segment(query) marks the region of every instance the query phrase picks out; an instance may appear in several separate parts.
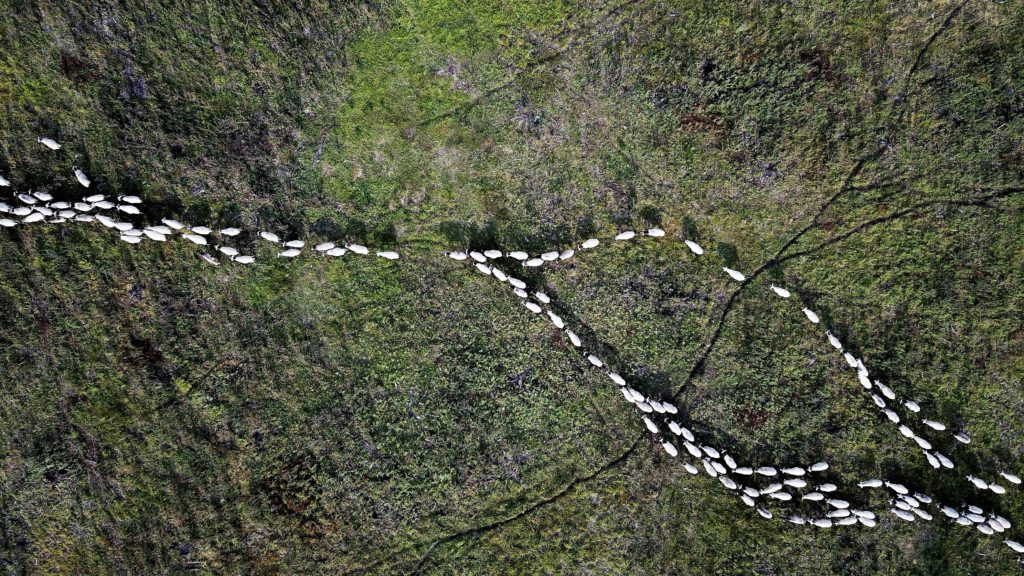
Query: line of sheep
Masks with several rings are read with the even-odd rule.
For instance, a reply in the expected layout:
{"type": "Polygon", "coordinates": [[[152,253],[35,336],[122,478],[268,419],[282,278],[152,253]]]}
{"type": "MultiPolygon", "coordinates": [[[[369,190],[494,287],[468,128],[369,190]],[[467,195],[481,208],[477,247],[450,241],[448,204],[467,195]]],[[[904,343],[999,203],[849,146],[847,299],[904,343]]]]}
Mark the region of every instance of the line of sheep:
{"type": "MultiPolygon", "coordinates": [[[[601,245],[601,239],[591,238],[572,248],[531,255],[523,251],[484,250],[444,252],[452,260],[471,262],[478,271],[509,285],[526,309],[535,314],[544,314],[593,368],[601,370],[617,385],[625,400],[639,410],[643,424],[670,457],[684,459],[683,468],[693,476],[703,472],[713,477],[766,520],[777,517],[768,506],[780,507],[788,502],[789,516],[779,516],[790,523],[824,528],[851,525],[876,526],[879,517],[872,511],[852,508],[849,501],[838,497],[836,484],[806,480],[829,471],[827,462],[787,467],[742,465],[727,451],[698,440],[672,402],[642,394],[584,345],[583,341],[550,307],[552,299],[539,289],[529,293],[527,283],[500,269],[499,261],[530,268],[557,264],[601,245]],[[681,458],[677,443],[685,449],[681,458]]],[[[96,222],[117,231],[121,240],[134,245],[144,241],[163,242],[176,236],[202,247],[211,246],[211,238],[218,238],[214,251],[239,264],[251,264],[257,259],[223,243],[244,233],[234,226],[216,231],[206,226],[189,225],[166,217],[158,224],[139,227],[115,218],[141,215],[139,196],[122,195],[111,201],[101,194],[92,194],[76,202],[58,201],[45,191],[14,193],[13,204],[0,201],[0,227],[10,228],[39,223],[59,224],[96,222]]],[[[825,330],[824,337],[843,357],[881,414],[899,428],[900,434],[917,443],[929,464],[936,469],[953,469],[955,464],[909,425],[914,418],[934,433],[950,430],[944,423],[918,416],[921,403],[911,399],[898,400],[895,392],[878,379],[872,380],[865,362],[851,353],[831,330],[825,330]],[[893,408],[906,411],[902,417],[893,408]]],[[[987,535],[1004,532],[1012,527],[1006,518],[966,503],[958,510],[895,482],[873,479],[857,483],[861,490],[883,488],[892,492],[890,513],[903,521],[932,520],[934,516],[924,508],[929,505],[959,525],[972,526],[987,535]]],[[[283,247],[276,257],[293,258],[302,255],[307,242],[299,239],[283,240],[271,231],[261,231],[253,237],[283,247]]],[[[361,244],[324,242],[314,245],[313,252],[334,258],[348,253],[367,256],[372,251],[361,244]]],[[[614,243],[643,238],[665,238],[666,232],[658,227],[641,232],[624,231],[609,239],[614,243]]],[[[1005,486],[973,476],[966,477],[974,487],[1000,495],[1007,493],[1005,486]]],[[[723,272],[733,281],[745,283],[749,280],[742,272],[723,266],[723,272]]],[[[79,184],[88,189],[92,182],[78,166],[71,168],[79,184]]],[[[819,314],[805,306],[800,309],[812,326],[822,323],[819,314]]],[[[791,299],[791,291],[771,284],[768,289],[781,299],[791,299]]],[[[696,257],[704,254],[704,248],[693,240],[683,242],[696,257]]],[[[970,437],[966,431],[949,432],[958,443],[970,444],[970,437]]],[[[1019,476],[1002,470],[1000,476],[1012,485],[1022,484],[1019,476]]],[[[53,152],[63,147],[49,137],[37,141],[53,152]]],[[[377,251],[375,255],[388,260],[400,259],[397,251],[377,251]]],[[[1024,554],[1024,545],[1009,539],[1004,542],[1015,552],[1024,554]]],[[[212,266],[221,263],[215,255],[205,252],[199,256],[212,266]]],[[[0,187],[11,187],[10,181],[0,175],[0,187]]]]}

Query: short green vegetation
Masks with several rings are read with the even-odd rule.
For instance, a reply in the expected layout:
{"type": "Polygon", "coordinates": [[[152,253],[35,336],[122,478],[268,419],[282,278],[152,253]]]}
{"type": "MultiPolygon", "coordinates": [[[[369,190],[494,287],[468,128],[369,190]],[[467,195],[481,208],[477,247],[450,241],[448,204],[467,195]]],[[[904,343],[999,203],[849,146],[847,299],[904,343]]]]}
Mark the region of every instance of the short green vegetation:
{"type": "MultiPolygon", "coordinates": [[[[822,531],[763,521],[708,477],[691,477],[653,442],[608,379],[586,366],[549,323],[524,312],[506,287],[440,255],[444,249],[567,247],[595,234],[660,225],[675,239],[695,238],[709,250],[698,262],[681,243],[647,241],[609,247],[525,278],[555,297],[566,320],[640,390],[673,394],[694,427],[754,463],[829,461],[837,484],[885,475],[955,502],[977,501],[1024,525],[1022,492],[981,497],[956,474],[937,474],[872,408],[855,379],[796,308],[766,294],[769,281],[790,286],[895,388],[914,396],[943,421],[966,426],[975,441],[951,454],[969,472],[1024,471],[1024,52],[1022,3],[718,2],[429,1],[256,3],[106,3],[3,0],[0,18],[0,173],[21,189],[44,188],[65,199],[82,195],[69,166],[84,166],[100,192],[141,194],[147,215],[396,248],[404,259],[265,259],[250,267],[208,267],[185,242],[130,247],[96,226],[51,226],[0,231],[0,574],[1019,574],[1020,565],[999,539],[940,522],[822,531]],[[753,272],[809,224],[765,274],[735,297],[722,265],[753,272]],[[58,153],[35,143],[44,134],[65,143],[58,153]],[[688,379],[695,360],[710,346],[705,363],[688,379]]],[[[881,492],[863,504],[885,511],[881,492]]],[[[272,248],[242,239],[265,257],[272,248]]]]}

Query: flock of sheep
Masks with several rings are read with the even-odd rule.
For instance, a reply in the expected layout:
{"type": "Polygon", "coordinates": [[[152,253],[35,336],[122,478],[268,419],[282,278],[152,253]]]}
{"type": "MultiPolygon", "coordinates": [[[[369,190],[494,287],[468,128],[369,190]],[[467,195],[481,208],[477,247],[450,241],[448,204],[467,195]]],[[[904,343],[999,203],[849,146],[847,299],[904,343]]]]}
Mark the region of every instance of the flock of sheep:
{"type": "MultiPolygon", "coordinates": [[[[165,242],[176,236],[199,246],[212,248],[213,254],[206,252],[199,254],[202,259],[212,265],[219,265],[218,254],[240,264],[253,264],[257,256],[244,254],[227,243],[243,232],[234,226],[215,231],[207,226],[186,224],[169,218],[162,219],[161,223],[138,228],[134,224],[118,219],[127,216],[140,216],[141,212],[138,206],[143,202],[138,196],[118,196],[113,201],[100,194],[87,195],[77,202],[55,201],[50,193],[37,191],[16,193],[11,204],[0,202],[0,227],[9,228],[30,224],[97,223],[117,231],[121,240],[130,244],[138,244],[144,241],[165,242]]],[[[281,245],[283,249],[276,254],[280,258],[294,258],[303,254],[307,242],[297,239],[283,241],[276,233],[261,230],[257,236],[266,242],[281,245]]],[[[339,246],[332,242],[322,242],[313,247],[313,251],[326,256],[339,257],[349,252],[359,255],[370,255],[370,248],[350,242],[339,246]]],[[[86,188],[91,187],[91,181],[82,169],[76,166],[72,170],[79,184],[86,188]]],[[[39,138],[38,142],[50,150],[59,151],[63,145],[50,138],[39,138]]],[[[376,255],[391,261],[400,257],[395,251],[378,251],[376,255]]],[[[0,175],[0,187],[10,187],[10,181],[0,175]]]]}
{"type": "MultiPolygon", "coordinates": [[[[638,412],[644,426],[670,457],[679,459],[688,474],[708,474],[764,519],[780,518],[794,524],[826,528],[857,525],[875,527],[882,513],[856,508],[822,475],[830,469],[826,462],[785,466],[739,462],[724,448],[714,446],[695,435],[670,399],[656,398],[636,390],[606,362],[588,350],[584,342],[551,307],[552,299],[542,291],[534,290],[506,270],[539,267],[564,261],[602,245],[602,239],[591,238],[572,248],[531,255],[521,251],[445,251],[447,258],[473,265],[477,271],[507,285],[530,313],[545,316],[595,370],[601,370],[638,412]]],[[[138,196],[118,196],[113,201],[100,194],[89,195],[76,202],[55,200],[52,195],[40,191],[15,193],[10,204],[0,201],[0,227],[11,228],[37,224],[97,223],[116,231],[121,240],[128,243],[165,242],[176,237],[213,250],[201,252],[198,256],[211,265],[219,265],[218,255],[238,264],[252,264],[257,258],[226,244],[244,231],[237,228],[214,229],[164,218],[160,224],[141,226],[122,219],[142,215],[138,196]]],[[[915,443],[930,466],[937,470],[955,470],[955,463],[932,444],[949,435],[956,443],[970,444],[970,434],[924,416],[919,402],[903,397],[872,374],[863,359],[855,357],[828,328],[821,333],[828,345],[842,356],[882,418],[897,427],[900,435],[915,443]]],[[[884,490],[890,495],[888,514],[905,522],[934,520],[933,511],[960,525],[973,528],[986,535],[1003,534],[1013,526],[1006,518],[971,504],[953,507],[898,483],[880,479],[868,479],[857,483],[856,490],[884,490]]],[[[971,487],[1000,495],[1021,484],[1021,477],[1003,470],[997,478],[984,479],[971,475],[965,476],[971,487]]],[[[278,258],[294,258],[302,255],[308,243],[300,239],[283,240],[271,231],[259,231],[255,238],[281,246],[278,258]]],[[[325,242],[316,244],[311,251],[331,258],[346,254],[369,255],[372,250],[360,244],[325,242]]],[[[612,243],[667,236],[663,229],[653,228],[643,232],[626,231],[603,241],[612,243]]],[[[820,331],[821,319],[815,311],[803,306],[801,311],[812,328],[820,331]]],[[[794,298],[790,290],[771,284],[767,292],[783,300],[794,298]]],[[[733,282],[747,283],[744,273],[727,267],[722,270],[733,282]]],[[[76,180],[86,189],[92,182],[80,168],[72,167],[76,180]]],[[[696,258],[704,254],[704,249],[691,239],[683,241],[696,258]]],[[[51,151],[61,150],[61,145],[49,137],[37,141],[51,151]]],[[[397,261],[399,254],[393,251],[373,251],[378,257],[397,261]]],[[[1024,545],[1014,540],[1003,540],[1015,553],[1024,553],[1024,545]]],[[[0,174],[0,187],[11,187],[11,183],[0,174]]]]}
{"type": "MultiPolygon", "coordinates": [[[[526,283],[499,268],[500,261],[527,266],[540,266],[574,257],[577,253],[598,247],[602,240],[592,237],[574,248],[531,256],[523,252],[504,252],[497,250],[445,253],[454,260],[472,262],[477,270],[507,284],[530,312],[545,315],[592,367],[603,371],[611,382],[618,387],[625,400],[637,408],[643,424],[670,457],[681,459],[684,470],[693,475],[704,473],[719,480],[722,485],[765,519],[776,518],[772,508],[786,512],[779,517],[791,523],[825,528],[854,525],[874,527],[880,518],[875,512],[852,508],[850,502],[839,497],[837,485],[817,479],[830,468],[827,462],[789,466],[741,464],[725,450],[701,441],[681,420],[678,408],[669,401],[649,396],[638,391],[602,359],[588,351],[582,340],[550,307],[552,299],[541,291],[528,293],[526,283]]],[[[931,442],[910,426],[930,434],[945,431],[961,444],[971,443],[966,431],[952,432],[946,425],[922,416],[919,403],[910,399],[900,399],[894,390],[877,379],[873,381],[864,362],[846,350],[840,340],[828,329],[822,334],[833,349],[841,354],[883,417],[899,427],[900,434],[916,443],[933,469],[955,469],[953,461],[933,447],[931,442]]],[[[869,479],[858,483],[857,489],[882,489],[891,493],[889,514],[906,522],[934,520],[932,509],[963,526],[972,526],[987,536],[1011,529],[1011,523],[1004,517],[969,504],[958,508],[940,503],[926,494],[911,491],[905,485],[880,479],[869,479]]],[[[642,232],[624,231],[609,240],[621,242],[643,237],[660,238],[666,236],[663,230],[655,228],[642,232]]],[[[967,475],[972,486],[1001,495],[1006,493],[1005,486],[967,475]]],[[[793,298],[792,292],[782,287],[769,285],[770,294],[783,299],[793,298]]],[[[821,325],[820,316],[804,306],[801,311],[811,326],[821,325]]],[[[722,270],[733,282],[747,282],[742,272],[726,267],[722,270]]],[[[1009,485],[1021,485],[1020,477],[1005,471],[999,474],[1009,485]]],[[[696,257],[703,255],[705,250],[691,239],[684,243],[696,257]]],[[[1009,539],[1004,542],[1017,553],[1024,553],[1024,545],[1009,539]]]]}

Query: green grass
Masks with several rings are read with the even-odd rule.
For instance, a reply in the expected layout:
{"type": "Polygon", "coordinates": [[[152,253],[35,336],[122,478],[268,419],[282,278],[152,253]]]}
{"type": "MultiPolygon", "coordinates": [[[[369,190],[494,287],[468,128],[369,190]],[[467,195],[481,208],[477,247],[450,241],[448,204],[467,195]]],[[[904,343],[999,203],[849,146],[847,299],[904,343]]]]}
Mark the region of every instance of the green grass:
{"type": "MultiPolygon", "coordinates": [[[[734,290],[720,267],[753,271],[805,224],[865,157],[848,190],[787,253],[814,251],[776,264],[739,294],[704,365],[677,401],[696,428],[738,456],[758,463],[829,460],[837,484],[888,475],[957,503],[978,497],[957,475],[935,474],[874,410],[840,359],[791,304],[768,295],[768,282],[787,284],[896,390],[913,396],[942,421],[966,424],[975,441],[950,453],[964,468],[988,475],[1022,466],[1022,203],[1016,192],[982,206],[931,205],[822,245],[857,226],[920,203],[958,201],[1021,184],[1024,169],[1022,105],[1024,13],[1018,5],[971,3],[920,53],[954,5],[718,3],[398,2],[363,5],[312,0],[287,9],[236,4],[121,6],[27,2],[0,9],[0,173],[20,187],[47,188],[63,198],[81,195],[68,166],[82,164],[103,193],[139,192],[154,216],[398,248],[404,259],[275,260],[269,247],[240,238],[263,259],[251,267],[206,267],[183,243],[130,247],[88,227],[0,231],[0,568],[10,574],[232,573],[629,574],[1011,574],[1018,568],[1005,545],[943,522],[821,532],[762,521],[708,478],[692,477],[645,436],[623,460],[540,508],[531,507],[614,460],[631,446],[643,428],[606,377],[588,368],[546,321],[525,313],[504,286],[440,255],[451,248],[541,249],[623,229],[662,226],[670,239],[609,246],[525,278],[556,298],[564,319],[639,389],[666,394],[683,384],[734,290]],[[66,148],[50,154],[34,140],[54,135],[66,148]],[[697,259],[678,240],[699,240],[708,253],[697,259]],[[507,525],[432,542],[517,515],[507,525]]],[[[1016,521],[1024,517],[1019,490],[982,501],[1016,521]]],[[[863,503],[884,510],[876,493],[863,503]]]]}

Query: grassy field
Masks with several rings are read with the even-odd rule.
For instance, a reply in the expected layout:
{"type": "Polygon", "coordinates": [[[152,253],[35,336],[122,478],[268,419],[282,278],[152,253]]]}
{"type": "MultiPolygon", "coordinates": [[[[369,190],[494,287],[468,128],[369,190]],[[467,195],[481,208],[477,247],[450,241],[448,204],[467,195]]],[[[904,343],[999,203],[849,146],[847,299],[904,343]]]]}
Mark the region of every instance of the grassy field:
{"type": "MultiPolygon", "coordinates": [[[[638,389],[675,396],[688,421],[742,458],[759,462],[830,461],[836,484],[885,475],[957,503],[975,500],[1024,525],[1024,500],[1019,489],[999,498],[977,494],[962,475],[1024,469],[1024,4],[1017,2],[781,2],[388,0],[374,3],[127,3],[0,0],[0,173],[20,189],[41,187],[64,199],[82,196],[69,166],[84,166],[100,192],[141,194],[147,215],[394,247],[404,259],[264,260],[251,267],[207,267],[184,242],[132,247],[93,227],[53,226],[0,231],[0,574],[1019,574],[1021,566],[1001,540],[941,521],[825,531],[763,521],[708,477],[692,477],[660,449],[608,379],[586,365],[550,324],[525,312],[507,288],[440,254],[454,248],[546,249],[629,228],[662,226],[670,238],[612,246],[524,277],[556,298],[557,310],[638,389]],[[840,359],[794,308],[767,295],[768,282],[787,284],[888,381],[946,422],[967,426],[974,442],[951,451],[964,472],[938,474],[876,413],[840,359]],[[722,266],[763,273],[740,289],[721,274],[722,266]],[[697,260],[678,240],[697,239],[709,253],[697,260]],[[44,134],[66,144],[54,154],[35,142],[44,134]]],[[[864,504],[888,508],[880,492],[864,504]]],[[[259,256],[272,249],[246,240],[259,256]]]]}

